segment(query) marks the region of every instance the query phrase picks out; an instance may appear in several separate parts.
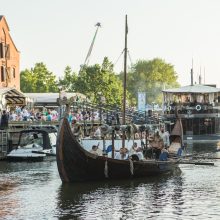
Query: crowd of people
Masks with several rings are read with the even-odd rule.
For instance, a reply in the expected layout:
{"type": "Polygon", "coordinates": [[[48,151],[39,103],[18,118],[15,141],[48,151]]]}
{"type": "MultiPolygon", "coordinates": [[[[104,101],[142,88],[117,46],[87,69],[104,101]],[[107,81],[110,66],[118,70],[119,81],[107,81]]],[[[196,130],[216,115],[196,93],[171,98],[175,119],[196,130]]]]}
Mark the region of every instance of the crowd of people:
{"type": "MultiPolygon", "coordinates": [[[[40,108],[32,109],[28,109],[30,108],[16,106],[16,108],[12,110],[0,110],[0,115],[1,117],[4,113],[5,114],[7,115],[8,121],[37,121],[41,120],[46,121],[57,121],[59,118],[59,110],[48,108],[38,109],[40,108]]],[[[67,117],[69,122],[72,123],[75,119],[76,121],[80,121],[89,120],[87,121],[96,120],[100,120],[99,112],[97,111],[92,112],[83,110],[84,109],[78,109],[75,111],[71,110],[69,113],[68,117],[67,117]]]]}
{"type": "MultiPolygon", "coordinates": [[[[181,143],[180,138],[170,145],[169,135],[168,131],[165,131],[164,127],[161,127],[160,131],[156,131],[152,134],[149,135],[147,139],[147,144],[143,144],[143,141],[140,147],[134,139],[134,142],[131,148],[129,149],[125,147],[124,148],[120,148],[120,150],[115,150],[115,154],[113,158],[118,159],[126,160],[130,158],[133,160],[139,160],[152,159],[152,158],[160,160],[167,160],[167,157],[168,159],[170,153],[177,153],[177,149],[181,148],[181,143]],[[176,148],[175,151],[173,150],[174,144],[176,148]],[[171,151],[168,149],[172,147],[171,151]]],[[[112,154],[111,150],[107,152],[104,152],[98,148],[100,147],[93,144],[91,152],[99,156],[101,156],[106,153],[108,157],[112,157],[112,154]]],[[[98,130],[99,134],[101,134],[100,130],[99,132],[98,130]]]]}
{"type": "Polygon", "coordinates": [[[22,108],[18,106],[14,109],[9,111],[5,110],[0,111],[0,115],[6,114],[8,119],[8,121],[37,121],[41,120],[48,121],[54,121],[58,120],[58,113],[55,109],[51,109],[43,108],[42,110],[38,109],[34,109],[22,108]]]}

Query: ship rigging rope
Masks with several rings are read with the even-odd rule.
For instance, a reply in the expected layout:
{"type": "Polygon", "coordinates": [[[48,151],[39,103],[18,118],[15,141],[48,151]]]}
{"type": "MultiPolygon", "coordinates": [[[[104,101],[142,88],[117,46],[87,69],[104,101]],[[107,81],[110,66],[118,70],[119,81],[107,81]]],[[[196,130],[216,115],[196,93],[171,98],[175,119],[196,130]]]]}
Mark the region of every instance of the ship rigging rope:
{"type": "MultiPolygon", "coordinates": [[[[116,61],[115,60],[114,66],[117,64],[123,53],[124,53],[125,49],[123,49],[123,50],[116,61]]],[[[131,67],[133,63],[131,57],[129,50],[127,52],[129,60],[130,60],[131,65],[131,67]]]]}
{"type": "Polygon", "coordinates": [[[123,50],[114,64],[114,66],[117,64],[120,58],[124,52],[124,48],[123,50]]]}
{"type": "Polygon", "coordinates": [[[128,51],[128,56],[132,67],[132,63],[133,63],[131,58],[129,50],[128,51]]]}

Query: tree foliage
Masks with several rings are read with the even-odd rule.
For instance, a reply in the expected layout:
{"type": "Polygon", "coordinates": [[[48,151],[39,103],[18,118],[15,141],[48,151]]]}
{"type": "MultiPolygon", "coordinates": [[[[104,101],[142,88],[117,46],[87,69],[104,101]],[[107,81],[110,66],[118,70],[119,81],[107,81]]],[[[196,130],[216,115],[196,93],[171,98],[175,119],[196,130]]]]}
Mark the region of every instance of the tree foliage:
{"type": "MultiPolygon", "coordinates": [[[[123,98],[123,73],[116,75],[113,69],[113,65],[106,56],[103,61],[102,65],[97,64],[90,66],[83,66],[77,75],[73,71],[69,65],[65,68],[63,77],[56,81],[56,77],[53,73],[49,71],[44,63],[36,63],[34,67],[35,68],[27,69],[21,72],[21,90],[24,92],[58,92],[58,86],[62,86],[68,92],[78,92],[84,94],[94,103],[100,103],[101,97],[105,97],[106,104],[115,105],[121,105],[123,98]]],[[[161,103],[162,99],[162,95],[161,91],[165,88],[179,87],[177,80],[177,75],[172,65],[167,63],[163,59],[156,58],[148,61],[146,60],[140,60],[135,63],[127,75],[127,98],[130,104],[136,104],[138,91],[147,93],[147,103],[158,102],[156,103],[161,103]]]]}
{"type": "Polygon", "coordinates": [[[34,67],[34,68],[23,70],[25,71],[21,71],[20,75],[21,89],[22,92],[31,93],[31,92],[34,93],[53,92],[57,92],[58,90],[56,79],[56,77],[53,73],[48,70],[45,64],[41,62],[42,63],[36,63],[34,67]]]}
{"type": "Polygon", "coordinates": [[[89,97],[92,102],[99,103],[101,98],[101,97],[105,97],[105,102],[108,104],[114,105],[112,104],[120,105],[122,101],[123,90],[121,81],[118,79],[113,71],[113,64],[109,61],[107,57],[105,57],[101,66],[98,64],[96,64],[92,66],[84,66],[80,71],[75,84],[75,91],[80,92],[84,94],[88,97],[89,97]]]}
{"type": "Polygon", "coordinates": [[[67,66],[64,71],[64,75],[63,78],[59,78],[59,83],[58,81],[59,86],[63,87],[67,92],[74,92],[75,90],[75,86],[77,79],[77,74],[73,72],[70,66],[67,66]]]}
{"type": "MultiPolygon", "coordinates": [[[[177,81],[177,75],[172,65],[167,63],[166,64],[164,60],[157,58],[155,58],[155,59],[147,61],[148,60],[141,60],[137,61],[137,63],[133,65],[132,69],[129,72],[127,76],[127,88],[130,93],[131,93],[131,97],[136,100],[137,100],[137,96],[138,92],[146,92],[147,102],[148,103],[156,102],[161,104],[162,100],[162,91],[165,87],[166,88],[178,87],[179,85],[177,81]]],[[[123,79],[122,73],[119,79],[123,79]]]]}

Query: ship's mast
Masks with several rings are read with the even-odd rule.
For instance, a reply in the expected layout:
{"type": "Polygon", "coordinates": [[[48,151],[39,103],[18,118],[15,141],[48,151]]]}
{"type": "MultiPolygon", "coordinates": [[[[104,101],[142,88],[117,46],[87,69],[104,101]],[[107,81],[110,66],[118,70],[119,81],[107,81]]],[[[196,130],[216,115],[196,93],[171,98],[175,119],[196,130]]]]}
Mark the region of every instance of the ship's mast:
{"type": "MultiPolygon", "coordinates": [[[[128,32],[127,19],[127,14],[125,17],[125,40],[124,57],[124,72],[123,89],[123,107],[122,124],[125,125],[126,123],[125,117],[126,113],[126,88],[127,72],[127,36],[128,32]]],[[[123,131],[122,146],[124,149],[125,145],[125,131],[123,131]]]]}

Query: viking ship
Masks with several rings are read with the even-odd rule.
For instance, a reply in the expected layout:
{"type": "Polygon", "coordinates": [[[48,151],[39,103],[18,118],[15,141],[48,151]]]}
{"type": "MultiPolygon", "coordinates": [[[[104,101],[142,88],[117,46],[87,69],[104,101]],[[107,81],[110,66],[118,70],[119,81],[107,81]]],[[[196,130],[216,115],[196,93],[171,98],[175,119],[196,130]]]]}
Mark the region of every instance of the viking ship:
{"type": "Polygon", "coordinates": [[[63,118],[60,123],[57,140],[57,161],[58,169],[62,182],[80,182],[93,180],[116,179],[127,179],[139,177],[145,177],[158,175],[166,173],[170,173],[176,169],[178,165],[178,160],[172,159],[165,161],[161,161],[153,159],[149,159],[140,161],[134,161],[131,159],[126,160],[122,160],[106,157],[108,156],[99,156],[92,153],[83,148],[78,139],[73,134],[70,127],[67,119],[63,118]]]}

